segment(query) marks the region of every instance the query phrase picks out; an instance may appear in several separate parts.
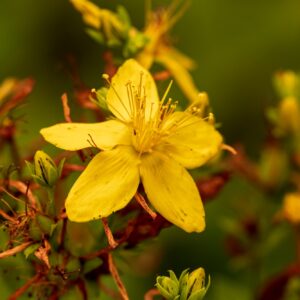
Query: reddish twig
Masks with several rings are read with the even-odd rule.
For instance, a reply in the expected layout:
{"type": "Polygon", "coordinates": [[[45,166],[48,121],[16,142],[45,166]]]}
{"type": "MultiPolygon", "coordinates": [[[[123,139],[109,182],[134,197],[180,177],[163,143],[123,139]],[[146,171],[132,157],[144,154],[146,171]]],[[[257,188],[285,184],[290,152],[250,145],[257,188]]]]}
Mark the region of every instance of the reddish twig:
{"type": "Polygon", "coordinates": [[[293,264],[295,265],[291,265],[284,270],[279,274],[267,281],[261,290],[257,298],[259,300],[281,300],[284,294],[287,285],[290,279],[292,278],[300,275],[300,265],[298,264],[293,264]]]}
{"type": "Polygon", "coordinates": [[[1,209],[0,210],[0,215],[7,220],[15,224],[16,224],[20,223],[12,217],[7,214],[6,212],[1,209]]]}
{"type": "Polygon", "coordinates": [[[161,294],[160,293],[158,290],[159,289],[153,289],[149,290],[146,294],[145,293],[144,300],[153,300],[154,297],[161,294]]]}
{"type": "Polygon", "coordinates": [[[9,300],[16,300],[24,294],[27,290],[29,288],[35,283],[39,281],[41,278],[42,277],[41,274],[37,274],[29,280],[21,287],[14,292],[8,299],[9,300]]]}
{"type": "Polygon", "coordinates": [[[148,205],[146,201],[143,196],[139,193],[138,192],[135,194],[135,198],[136,200],[143,209],[150,215],[154,221],[157,216],[157,215],[148,205]]]}
{"type": "Polygon", "coordinates": [[[111,274],[114,280],[118,287],[120,293],[122,297],[122,300],[129,300],[129,298],[125,287],[120,277],[116,267],[113,261],[112,254],[110,253],[108,253],[108,267],[111,274]]]}
{"type": "Polygon", "coordinates": [[[68,100],[67,95],[65,92],[61,97],[63,109],[63,111],[66,122],[71,123],[72,121],[70,115],[70,108],[68,104],[68,100]]]}
{"type": "Polygon", "coordinates": [[[115,240],[111,231],[109,227],[108,222],[106,218],[102,218],[101,220],[103,225],[106,236],[108,240],[108,242],[111,248],[113,248],[113,249],[117,247],[118,245],[118,244],[115,240]]]}
{"type": "MultiPolygon", "coordinates": [[[[13,180],[9,180],[8,184],[9,184],[10,187],[14,187],[15,188],[25,196],[28,198],[30,205],[34,208],[38,207],[37,206],[37,201],[31,190],[30,190],[26,184],[20,181],[13,180]]],[[[0,186],[1,184],[2,183],[0,179],[0,186]]]]}
{"type": "Polygon", "coordinates": [[[13,255],[23,251],[24,250],[30,245],[34,242],[31,241],[30,242],[26,242],[11,249],[5,251],[1,253],[0,254],[0,259],[2,259],[13,255]]]}
{"type": "Polygon", "coordinates": [[[78,278],[75,283],[79,290],[82,296],[82,299],[84,300],[88,300],[88,295],[84,280],[82,278],[78,278]]]}

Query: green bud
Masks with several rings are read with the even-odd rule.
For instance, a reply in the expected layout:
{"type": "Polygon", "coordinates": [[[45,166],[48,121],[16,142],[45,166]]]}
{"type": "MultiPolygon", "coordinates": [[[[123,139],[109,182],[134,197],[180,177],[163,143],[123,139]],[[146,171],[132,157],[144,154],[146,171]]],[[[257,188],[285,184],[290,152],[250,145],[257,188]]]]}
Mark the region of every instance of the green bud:
{"type": "Polygon", "coordinates": [[[173,271],[169,271],[170,276],[158,276],[156,282],[156,286],[162,296],[168,300],[202,300],[206,293],[209,287],[210,283],[210,277],[207,286],[205,286],[205,272],[203,268],[198,268],[189,274],[187,269],[181,273],[179,281],[173,271]]]}
{"type": "Polygon", "coordinates": [[[179,298],[179,282],[176,276],[173,271],[169,271],[170,275],[170,277],[166,276],[158,276],[156,282],[156,286],[160,292],[162,296],[168,300],[180,299],[179,298]]]}
{"type": "Polygon", "coordinates": [[[207,286],[205,286],[205,272],[203,268],[198,268],[191,273],[189,274],[187,287],[188,285],[188,296],[187,300],[202,300],[205,295],[208,289],[210,284],[210,279],[207,286]]]}
{"type": "Polygon", "coordinates": [[[156,279],[156,283],[155,285],[163,297],[169,300],[202,300],[206,293],[209,287],[210,283],[210,278],[208,278],[208,283],[205,287],[205,272],[203,268],[199,268],[189,274],[187,269],[182,272],[178,280],[176,276],[173,271],[169,271],[170,276],[158,276],[156,279]]]}
{"type": "Polygon", "coordinates": [[[50,156],[48,156],[45,152],[41,151],[37,151],[35,154],[34,158],[34,162],[33,167],[30,163],[26,162],[31,171],[33,179],[39,184],[42,186],[49,187],[53,187],[59,178],[60,178],[62,169],[64,163],[64,159],[60,161],[58,168],[53,161],[50,156]]]}

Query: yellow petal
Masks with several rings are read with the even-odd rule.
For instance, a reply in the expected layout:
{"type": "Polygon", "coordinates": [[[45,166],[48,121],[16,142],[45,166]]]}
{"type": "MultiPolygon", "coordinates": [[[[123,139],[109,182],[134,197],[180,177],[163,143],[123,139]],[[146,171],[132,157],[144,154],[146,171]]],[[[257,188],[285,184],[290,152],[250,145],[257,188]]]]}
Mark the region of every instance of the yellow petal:
{"type": "Polygon", "coordinates": [[[217,154],[222,143],[222,137],[218,131],[213,126],[202,119],[185,112],[177,112],[171,115],[165,126],[169,134],[157,148],[157,150],[166,153],[187,168],[194,168],[200,166],[217,154]]]}
{"type": "Polygon", "coordinates": [[[45,139],[45,140],[59,148],[72,151],[90,147],[96,147],[103,150],[110,149],[117,145],[129,145],[131,142],[131,132],[129,127],[117,120],[109,120],[109,121],[98,123],[61,123],[41,130],[40,132],[45,139]]]}
{"type": "MultiPolygon", "coordinates": [[[[195,84],[192,77],[185,66],[179,61],[177,59],[179,58],[175,57],[174,58],[168,53],[170,52],[163,52],[156,56],[156,61],[163,65],[172,75],[179,86],[185,95],[188,99],[190,103],[197,102],[199,101],[199,91],[195,85],[195,84]]],[[[185,61],[184,64],[186,63],[185,61]]]]}
{"type": "Polygon", "coordinates": [[[200,232],[204,230],[205,226],[205,215],[203,205],[197,188],[192,178],[184,168],[174,160],[165,155],[155,151],[150,154],[145,154],[142,158],[142,162],[140,168],[140,173],[145,191],[151,203],[158,212],[169,221],[188,232],[200,232]]]}
{"type": "Polygon", "coordinates": [[[111,85],[107,94],[107,103],[109,108],[114,115],[121,120],[128,122],[132,121],[134,115],[139,107],[144,104],[145,115],[145,119],[148,120],[155,114],[158,108],[159,99],[155,83],[150,73],[133,59],[129,59],[120,67],[112,79],[111,85]],[[135,94],[140,94],[139,100],[135,94]]]}
{"type": "Polygon", "coordinates": [[[118,146],[115,149],[101,152],[95,156],[77,180],[70,191],[65,204],[67,214],[70,220],[77,222],[84,222],[107,216],[118,210],[122,209],[133,197],[137,190],[139,182],[139,175],[138,166],[139,160],[136,153],[132,147],[124,146],[118,146]]]}

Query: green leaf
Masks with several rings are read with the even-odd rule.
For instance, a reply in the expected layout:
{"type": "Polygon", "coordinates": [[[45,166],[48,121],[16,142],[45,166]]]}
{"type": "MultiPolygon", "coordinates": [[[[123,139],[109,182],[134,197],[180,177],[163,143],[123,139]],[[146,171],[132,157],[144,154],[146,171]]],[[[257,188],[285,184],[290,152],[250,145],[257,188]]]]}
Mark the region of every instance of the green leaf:
{"type": "Polygon", "coordinates": [[[33,244],[28,247],[24,250],[24,254],[26,258],[27,260],[28,258],[28,257],[36,251],[40,246],[40,244],[38,243],[34,243],[36,244],[33,244]]]}
{"type": "Polygon", "coordinates": [[[85,30],[86,32],[93,40],[102,45],[105,44],[105,39],[102,33],[96,30],[89,28],[88,28],[85,30]]]}

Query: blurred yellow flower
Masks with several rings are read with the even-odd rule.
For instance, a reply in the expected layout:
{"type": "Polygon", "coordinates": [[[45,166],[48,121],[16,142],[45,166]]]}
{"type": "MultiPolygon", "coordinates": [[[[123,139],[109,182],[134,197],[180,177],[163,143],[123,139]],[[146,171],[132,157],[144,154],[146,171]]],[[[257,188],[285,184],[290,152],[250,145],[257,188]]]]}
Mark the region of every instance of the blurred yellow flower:
{"type": "Polygon", "coordinates": [[[122,23],[119,19],[116,14],[107,9],[103,9],[99,7],[93,3],[87,0],[70,0],[74,7],[80,12],[85,23],[91,27],[99,30],[101,29],[105,37],[109,41],[114,41],[118,40],[118,36],[122,35],[124,31],[124,27],[122,23]]]}
{"type": "Polygon", "coordinates": [[[151,67],[154,62],[159,63],[169,71],[189,101],[190,102],[201,102],[202,111],[209,102],[202,102],[209,99],[199,97],[199,91],[195,85],[191,75],[190,75],[189,71],[194,69],[195,65],[194,61],[179,51],[171,45],[169,36],[168,35],[172,28],[185,11],[187,7],[188,1],[180,1],[174,0],[169,7],[155,11],[151,11],[149,7],[146,18],[146,25],[144,31],[144,35],[148,38],[148,42],[144,48],[137,54],[136,59],[141,65],[148,69],[151,67]]]}
{"type": "Polygon", "coordinates": [[[168,220],[188,232],[202,232],[205,227],[205,216],[202,202],[195,183],[185,168],[194,168],[200,166],[217,154],[222,144],[222,138],[212,125],[196,115],[188,111],[182,112],[175,112],[176,104],[172,104],[170,100],[166,100],[166,93],[160,101],[155,83],[150,73],[131,58],[123,64],[111,81],[106,100],[108,108],[116,118],[104,122],[91,124],[69,123],[58,124],[40,131],[47,141],[62,149],[69,150],[77,150],[93,146],[103,150],[95,156],[77,180],[69,193],[65,204],[68,216],[72,221],[83,222],[98,218],[105,217],[126,206],[135,194],[141,179],[148,198],[155,209],[168,220]]]}
{"type": "Polygon", "coordinates": [[[196,67],[194,61],[179,51],[171,45],[169,34],[172,28],[185,11],[189,2],[175,0],[167,7],[152,11],[150,7],[150,1],[148,1],[148,8],[146,14],[145,27],[142,31],[138,31],[131,23],[123,19],[117,14],[109,10],[101,8],[87,0],[70,0],[73,5],[82,15],[84,22],[91,27],[97,30],[103,32],[104,36],[109,44],[116,44],[122,38],[127,39],[127,49],[124,53],[130,56],[139,50],[141,50],[135,55],[135,59],[146,69],[150,69],[154,62],[161,65],[168,70],[187,98],[191,103],[198,102],[202,112],[208,104],[208,98],[201,97],[192,77],[189,72],[196,67]]]}
{"type": "Polygon", "coordinates": [[[283,209],[283,216],[290,222],[294,224],[300,224],[300,193],[288,193],[290,194],[286,194],[284,198],[283,209]]]}

